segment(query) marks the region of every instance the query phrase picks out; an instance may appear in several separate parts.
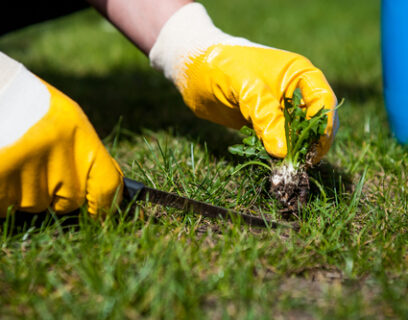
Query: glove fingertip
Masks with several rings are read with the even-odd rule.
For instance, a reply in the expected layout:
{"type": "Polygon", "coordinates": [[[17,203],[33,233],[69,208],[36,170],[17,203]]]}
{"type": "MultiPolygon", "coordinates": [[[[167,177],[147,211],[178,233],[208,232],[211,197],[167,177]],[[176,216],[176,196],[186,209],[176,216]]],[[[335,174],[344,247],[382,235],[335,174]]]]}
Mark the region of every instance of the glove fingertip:
{"type": "Polygon", "coordinates": [[[263,140],[264,146],[267,152],[272,156],[276,158],[280,158],[282,159],[286,156],[287,152],[286,142],[276,137],[275,137],[269,140],[263,140]]]}
{"type": "Polygon", "coordinates": [[[123,189],[123,174],[115,160],[109,156],[102,159],[97,160],[91,170],[88,181],[87,188],[88,211],[92,214],[99,214],[103,215],[110,214],[120,203],[122,199],[123,189]]]}

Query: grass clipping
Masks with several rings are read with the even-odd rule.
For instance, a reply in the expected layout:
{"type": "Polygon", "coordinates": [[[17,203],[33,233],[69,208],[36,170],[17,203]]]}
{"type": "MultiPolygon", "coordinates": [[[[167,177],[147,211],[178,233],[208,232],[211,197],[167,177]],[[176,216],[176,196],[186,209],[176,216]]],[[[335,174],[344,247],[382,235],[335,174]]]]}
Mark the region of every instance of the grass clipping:
{"type": "Polygon", "coordinates": [[[254,130],[245,126],[239,131],[246,136],[243,140],[243,144],[240,144],[229,147],[229,151],[233,154],[245,157],[251,159],[239,167],[239,169],[249,165],[260,165],[266,167],[271,171],[270,180],[270,192],[280,203],[287,211],[296,211],[307,202],[310,188],[309,177],[306,170],[311,167],[313,159],[315,158],[320,138],[324,133],[327,125],[327,113],[329,110],[322,108],[313,116],[308,119],[306,115],[307,111],[306,108],[302,103],[302,94],[298,87],[294,92],[292,98],[285,98],[283,111],[285,120],[285,131],[287,146],[287,154],[285,158],[278,163],[268,155],[262,143],[257,137],[254,130]]]}

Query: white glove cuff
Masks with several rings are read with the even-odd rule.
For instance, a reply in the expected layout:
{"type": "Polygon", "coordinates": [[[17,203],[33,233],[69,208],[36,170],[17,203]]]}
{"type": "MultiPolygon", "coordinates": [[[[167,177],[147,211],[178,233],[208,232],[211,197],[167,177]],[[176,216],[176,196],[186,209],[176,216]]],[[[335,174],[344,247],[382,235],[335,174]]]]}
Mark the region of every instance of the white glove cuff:
{"type": "Polygon", "coordinates": [[[1,52],[0,53],[0,95],[3,90],[9,85],[23,66],[18,62],[12,59],[6,55],[1,52]]]}
{"type": "Polygon", "coordinates": [[[214,26],[204,7],[198,3],[192,3],[182,7],[165,23],[149,55],[150,60],[153,67],[164,72],[165,76],[174,81],[178,78],[189,58],[200,55],[209,47],[215,44],[228,42],[232,37],[224,33],[214,26]]]}
{"type": "Polygon", "coordinates": [[[12,144],[20,138],[49,111],[50,95],[44,84],[34,75],[30,72],[20,63],[0,52],[0,149],[4,147],[12,144]]]}

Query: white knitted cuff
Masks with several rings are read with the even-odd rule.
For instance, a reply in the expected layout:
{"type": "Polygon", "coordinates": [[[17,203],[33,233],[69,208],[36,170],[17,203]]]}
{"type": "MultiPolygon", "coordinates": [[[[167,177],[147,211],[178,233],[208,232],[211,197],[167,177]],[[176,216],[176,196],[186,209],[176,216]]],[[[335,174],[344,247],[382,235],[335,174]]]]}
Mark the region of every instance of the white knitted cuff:
{"type": "Polygon", "coordinates": [[[254,44],[245,39],[241,38],[233,37],[223,32],[215,26],[202,5],[198,3],[192,3],[182,7],[165,23],[149,55],[152,66],[157,69],[163,71],[165,76],[173,81],[180,78],[180,72],[182,72],[189,60],[205,52],[208,47],[217,44],[222,44],[254,46],[254,44]]]}
{"type": "Polygon", "coordinates": [[[49,109],[50,99],[50,94],[44,84],[21,64],[4,54],[0,52],[0,148],[10,145],[17,141],[21,137],[46,114],[49,109]]]}
{"type": "Polygon", "coordinates": [[[4,53],[0,52],[0,95],[3,90],[10,84],[17,74],[22,67],[23,67],[22,64],[12,59],[6,55],[4,53]]]}

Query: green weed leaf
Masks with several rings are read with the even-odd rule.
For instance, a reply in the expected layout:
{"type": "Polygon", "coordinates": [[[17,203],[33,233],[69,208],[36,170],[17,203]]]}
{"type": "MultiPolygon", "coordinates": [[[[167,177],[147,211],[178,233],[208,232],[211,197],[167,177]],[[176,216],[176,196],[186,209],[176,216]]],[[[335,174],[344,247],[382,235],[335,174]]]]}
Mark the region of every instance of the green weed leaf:
{"type": "Polygon", "coordinates": [[[246,126],[243,126],[240,130],[240,131],[243,135],[250,136],[254,134],[255,134],[254,130],[246,126]]]}
{"type": "Polygon", "coordinates": [[[250,136],[246,138],[245,138],[242,140],[244,144],[248,145],[249,146],[255,146],[257,142],[257,140],[258,140],[256,136],[250,136]]]}
{"type": "Polygon", "coordinates": [[[252,156],[256,155],[257,151],[255,147],[249,147],[245,149],[244,150],[244,154],[247,156],[252,156]]]}
{"type": "Polygon", "coordinates": [[[232,154],[242,156],[244,155],[244,146],[242,145],[237,144],[237,145],[230,146],[228,149],[228,151],[232,154]]]}

